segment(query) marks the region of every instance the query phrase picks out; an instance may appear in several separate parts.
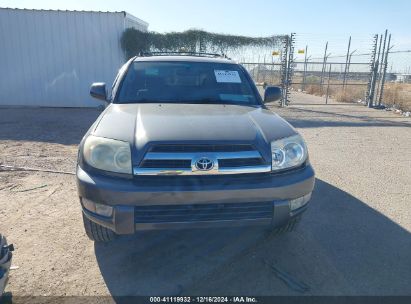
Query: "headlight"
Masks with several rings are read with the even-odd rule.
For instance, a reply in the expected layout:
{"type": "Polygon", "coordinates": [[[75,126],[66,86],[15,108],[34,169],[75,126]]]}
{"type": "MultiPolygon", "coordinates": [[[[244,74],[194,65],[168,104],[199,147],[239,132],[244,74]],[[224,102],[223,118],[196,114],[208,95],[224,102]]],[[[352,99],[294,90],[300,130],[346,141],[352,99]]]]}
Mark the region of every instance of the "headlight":
{"type": "Polygon", "coordinates": [[[278,140],[271,143],[272,161],[272,170],[275,171],[295,167],[299,166],[304,163],[307,158],[307,148],[304,141],[300,135],[296,135],[289,137],[278,140]]]}
{"type": "Polygon", "coordinates": [[[130,145],[126,142],[94,136],[89,136],[84,143],[83,154],[85,161],[91,166],[101,170],[131,174],[132,171],[130,145]]]}

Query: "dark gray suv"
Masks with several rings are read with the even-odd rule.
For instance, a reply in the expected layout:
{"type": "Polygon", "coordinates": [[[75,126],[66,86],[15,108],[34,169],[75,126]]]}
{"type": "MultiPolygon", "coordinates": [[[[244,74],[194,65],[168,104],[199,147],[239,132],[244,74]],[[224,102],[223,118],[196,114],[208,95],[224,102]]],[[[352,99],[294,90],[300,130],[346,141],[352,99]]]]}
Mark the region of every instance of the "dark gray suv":
{"type": "Polygon", "coordinates": [[[217,227],[231,225],[265,225],[276,230],[287,231],[292,229],[301,214],[307,207],[314,185],[314,172],[309,162],[306,144],[297,131],[282,118],[266,109],[264,102],[275,101],[281,97],[281,90],[276,87],[266,87],[263,101],[251,77],[242,66],[224,57],[206,54],[188,55],[150,54],[130,59],[119,71],[108,98],[104,82],[91,85],[91,95],[110,103],[87,132],[79,147],[77,171],[77,183],[86,233],[94,241],[110,241],[119,234],[129,234],[139,230],[203,227],[217,227]]]}

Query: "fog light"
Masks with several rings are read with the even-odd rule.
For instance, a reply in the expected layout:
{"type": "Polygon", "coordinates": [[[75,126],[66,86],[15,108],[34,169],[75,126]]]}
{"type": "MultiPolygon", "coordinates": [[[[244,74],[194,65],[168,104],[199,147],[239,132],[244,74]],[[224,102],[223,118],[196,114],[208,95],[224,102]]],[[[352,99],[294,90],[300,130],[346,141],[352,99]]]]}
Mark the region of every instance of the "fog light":
{"type": "Polygon", "coordinates": [[[83,198],[81,198],[81,201],[84,208],[90,211],[95,213],[95,203],[93,201],[83,198]]]}
{"type": "Polygon", "coordinates": [[[96,203],[95,203],[92,201],[85,198],[82,198],[82,203],[84,207],[85,208],[90,211],[97,214],[107,217],[111,217],[113,213],[113,208],[112,206],[96,203]]]}
{"type": "Polygon", "coordinates": [[[113,207],[106,205],[96,203],[96,213],[103,216],[110,217],[112,217],[111,216],[113,212],[113,207]]]}
{"type": "Polygon", "coordinates": [[[290,210],[292,211],[302,207],[309,202],[309,201],[311,197],[311,193],[308,194],[302,197],[300,197],[296,199],[289,200],[289,202],[290,210]]]}

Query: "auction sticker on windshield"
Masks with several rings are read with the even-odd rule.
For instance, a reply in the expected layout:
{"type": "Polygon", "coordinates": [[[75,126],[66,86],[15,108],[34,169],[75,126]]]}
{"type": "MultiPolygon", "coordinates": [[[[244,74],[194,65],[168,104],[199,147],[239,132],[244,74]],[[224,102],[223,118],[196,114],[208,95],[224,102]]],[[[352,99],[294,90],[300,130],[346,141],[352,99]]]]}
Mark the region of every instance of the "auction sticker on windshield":
{"type": "Polygon", "coordinates": [[[238,71],[220,70],[214,70],[215,75],[216,77],[216,81],[219,83],[241,83],[241,80],[238,71]]]}

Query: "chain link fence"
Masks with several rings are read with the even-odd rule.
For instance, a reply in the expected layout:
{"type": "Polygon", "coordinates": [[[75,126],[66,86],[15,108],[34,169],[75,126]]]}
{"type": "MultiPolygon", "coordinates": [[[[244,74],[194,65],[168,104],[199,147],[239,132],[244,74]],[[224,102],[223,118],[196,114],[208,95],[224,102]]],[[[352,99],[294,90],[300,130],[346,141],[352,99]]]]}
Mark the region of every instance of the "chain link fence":
{"type": "Polygon", "coordinates": [[[265,83],[270,85],[274,85],[281,86],[281,63],[272,61],[270,62],[243,62],[242,64],[247,70],[257,85],[261,85],[265,83]]]}
{"type": "Polygon", "coordinates": [[[283,35],[283,39],[276,49],[252,54],[246,58],[241,58],[240,61],[250,74],[257,85],[277,85],[282,87],[284,92],[281,105],[295,104],[299,102],[290,91],[296,91],[324,97],[324,104],[332,100],[339,102],[356,102],[373,107],[392,107],[409,111],[411,107],[411,50],[395,50],[391,36],[387,31],[381,34],[351,37],[335,35],[326,42],[321,35],[309,34],[297,34],[283,35]]]}
{"type": "MultiPolygon", "coordinates": [[[[323,96],[324,103],[328,104],[330,100],[341,102],[361,102],[366,103],[369,92],[371,72],[371,53],[373,45],[373,36],[352,37],[348,37],[344,35],[333,35],[330,39],[326,40],[320,35],[305,33],[299,33],[295,35],[295,47],[296,51],[292,63],[292,80],[289,84],[291,90],[319,96],[323,96]]],[[[289,102],[295,104],[299,102],[295,95],[291,95],[289,102]]]]}
{"type": "Polygon", "coordinates": [[[394,39],[394,48],[389,54],[389,61],[387,69],[387,77],[382,99],[385,105],[400,110],[404,111],[406,115],[410,116],[411,108],[411,50],[404,49],[399,51],[395,46],[396,42],[394,39]]]}

